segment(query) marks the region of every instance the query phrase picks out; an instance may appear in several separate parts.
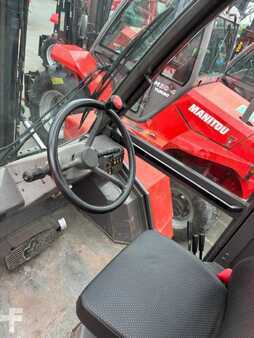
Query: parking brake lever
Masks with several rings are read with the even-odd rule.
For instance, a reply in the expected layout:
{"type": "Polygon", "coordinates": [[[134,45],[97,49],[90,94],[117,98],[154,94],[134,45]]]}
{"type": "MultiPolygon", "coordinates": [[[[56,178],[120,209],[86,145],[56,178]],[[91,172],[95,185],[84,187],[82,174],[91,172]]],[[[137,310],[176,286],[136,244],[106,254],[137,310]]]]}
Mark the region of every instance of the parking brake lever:
{"type": "Polygon", "coordinates": [[[192,252],[195,256],[197,254],[199,241],[199,235],[197,234],[193,234],[192,237],[192,252]]]}
{"type": "Polygon", "coordinates": [[[205,246],[205,233],[203,232],[199,234],[199,257],[201,261],[203,258],[203,254],[205,246]]]}
{"type": "Polygon", "coordinates": [[[192,223],[189,221],[187,221],[187,239],[188,247],[188,251],[191,251],[192,249],[192,223]]]}

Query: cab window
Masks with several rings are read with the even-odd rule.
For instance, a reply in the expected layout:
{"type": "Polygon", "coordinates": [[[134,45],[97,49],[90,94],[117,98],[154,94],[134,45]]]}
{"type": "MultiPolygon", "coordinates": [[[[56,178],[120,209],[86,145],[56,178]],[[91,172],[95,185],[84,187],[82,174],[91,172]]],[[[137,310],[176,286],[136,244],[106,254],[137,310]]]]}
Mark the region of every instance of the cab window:
{"type": "Polygon", "coordinates": [[[109,29],[105,34],[100,44],[106,48],[117,54],[119,54],[140,34],[149,26],[156,21],[158,17],[168,10],[167,15],[160,26],[162,32],[165,27],[164,22],[169,26],[174,20],[183,11],[185,7],[192,2],[189,0],[183,0],[179,1],[173,0],[161,0],[157,1],[151,0],[133,0],[126,4],[125,10],[120,13],[115,19],[109,29]]]}
{"type": "Polygon", "coordinates": [[[235,38],[236,30],[236,26],[234,22],[225,19],[224,17],[219,17],[215,20],[212,34],[207,50],[204,61],[201,68],[200,75],[213,76],[218,76],[224,73],[231,56],[232,50],[232,45],[235,38]]]}
{"type": "Polygon", "coordinates": [[[253,85],[254,83],[254,57],[253,52],[252,52],[248,54],[248,55],[241,59],[229,69],[226,75],[231,77],[239,81],[251,84],[253,85]]]}
{"type": "Polygon", "coordinates": [[[175,56],[167,65],[162,73],[162,75],[166,77],[171,80],[175,81],[181,85],[186,84],[190,78],[197,58],[202,38],[203,32],[199,32],[187,45],[185,45],[183,49],[178,53],[175,56]]]}

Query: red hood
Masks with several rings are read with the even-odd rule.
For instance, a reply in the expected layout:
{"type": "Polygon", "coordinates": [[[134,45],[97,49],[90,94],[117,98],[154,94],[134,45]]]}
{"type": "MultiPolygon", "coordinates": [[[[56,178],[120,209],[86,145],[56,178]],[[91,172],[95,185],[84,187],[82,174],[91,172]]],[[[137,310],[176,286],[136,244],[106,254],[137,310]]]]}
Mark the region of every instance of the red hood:
{"type": "Polygon", "coordinates": [[[243,106],[247,107],[249,102],[220,82],[216,82],[192,89],[185,97],[184,101],[181,105],[181,111],[187,120],[189,125],[192,129],[217,143],[222,145],[227,148],[233,150],[236,145],[251,137],[254,133],[254,126],[249,126],[240,119],[241,114],[240,114],[239,110],[243,106]]]}
{"type": "Polygon", "coordinates": [[[83,50],[82,48],[75,45],[61,44],[55,44],[52,49],[51,55],[53,59],[61,65],[62,65],[69,70],[78,75],[81,79],[85,78],[92,72],[96,70],[96,61],[90,52],[83,50]]]}

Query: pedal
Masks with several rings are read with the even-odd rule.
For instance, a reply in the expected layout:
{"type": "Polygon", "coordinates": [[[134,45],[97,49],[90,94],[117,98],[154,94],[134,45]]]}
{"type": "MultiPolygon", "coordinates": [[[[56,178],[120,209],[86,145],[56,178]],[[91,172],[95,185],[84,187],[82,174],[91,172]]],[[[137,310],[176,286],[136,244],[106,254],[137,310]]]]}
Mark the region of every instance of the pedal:
{"type": "MultiPolygon", "coordinates": [[[[25,241],[17,247],[13,249],[9,255],[5,256],[5,263],[8,270],[12,271],[33,258],[49,247],[54,241],[62,235],[63,231],[66,227],[61,224],[59,220],[59,227],[43,231],[37,234],[25,241]]],[[[63,222],[63,218],[61,221],[63,222]]]]}

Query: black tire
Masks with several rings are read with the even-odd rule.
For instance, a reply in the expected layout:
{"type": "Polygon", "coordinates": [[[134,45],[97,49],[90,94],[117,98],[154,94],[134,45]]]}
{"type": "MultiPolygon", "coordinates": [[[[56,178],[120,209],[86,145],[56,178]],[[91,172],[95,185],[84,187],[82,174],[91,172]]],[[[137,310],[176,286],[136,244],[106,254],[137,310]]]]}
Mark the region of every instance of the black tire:
{"type": "MultiPolygon", "coordinates": [[[[29,105],[31,116],[31,120],[34,124],[40,119],[43,113],[49,109],[47,107],[43,108],[43,101],[48,94],[52,95],[52,106],[59,100],[68,94],[72,90],[78,86],[79,80],[70,73],[63,71],[56,71],[52,72],[48,71],[42,71],[36,78],[29,94],[29,105]]],[[[53,120],[52,120],[47,124],[43,125],[37,132],[40,137],[46,146],[48,143],[48,136],[51,124],[53,120]]],[[[89,96],[88,90],[80,89],[72,99],[84,98],[89,96]]],[[[52,112],[52,119],[57,113],[57,109],[52,112]]],[[[49,103],[50,106],[50,100],[49,103]]]]}
{"type": "Polygon", "coordinates": [[[174,215],[173,220],[174,239],[179,242],[186,241],[187,237],[187,221],[192,221],[193,233],[207,232],[210,228],[216,221],[217,215],[217,209],[213,206],[200,197],[192,191],[181,184],[175,181],[171,181],[171,185],[173,204],[174,215]]]}
{"type": "Polygon", "coordinates": [[[56,62],[50,57],[50,53],[52,48],[55,44],[61,42],[57,40],[57,38],[50,36],[45,40],[43,41],[40,52],[40,56],[42,60],[42,63],[45,68],[47,68],[56,64],[56,62]]]}

